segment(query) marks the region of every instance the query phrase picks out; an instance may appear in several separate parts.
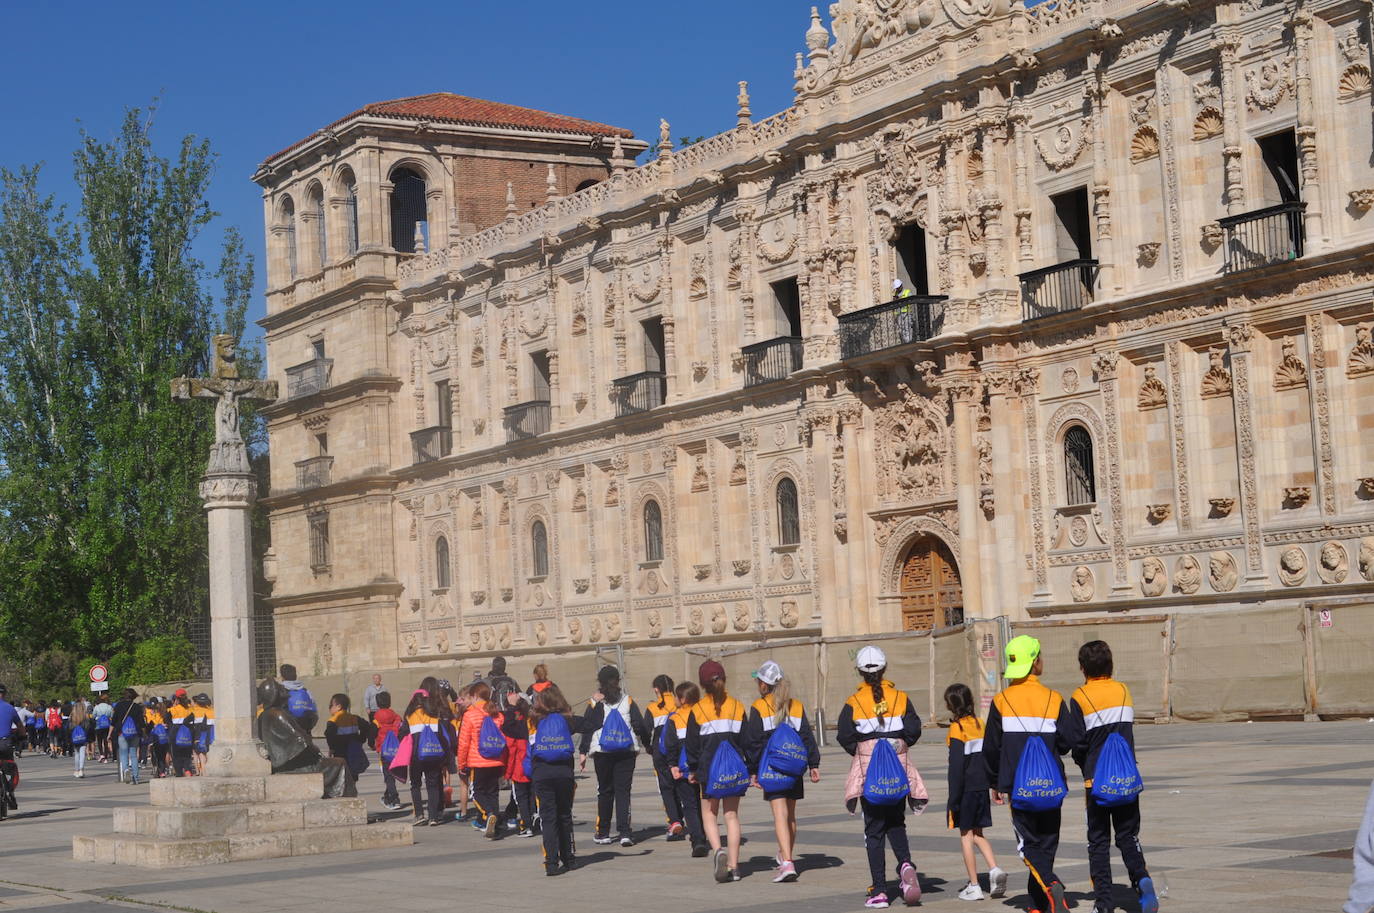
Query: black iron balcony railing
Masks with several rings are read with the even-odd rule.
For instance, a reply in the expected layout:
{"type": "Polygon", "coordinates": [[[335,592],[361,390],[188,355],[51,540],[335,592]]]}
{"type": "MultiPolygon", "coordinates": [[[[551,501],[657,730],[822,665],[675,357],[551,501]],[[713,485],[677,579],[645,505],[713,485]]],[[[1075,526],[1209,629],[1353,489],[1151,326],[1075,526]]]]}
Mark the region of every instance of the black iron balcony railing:
{"type": "Polygon", "coordinates": [[[332,478],[332,465],[335,457],[324,455],[295,462],[297,489],[317,488],[331,484],[332,478]]]}
{"type": "Polygon", "coordinates": [[[292,399],[317,393],[329,387],[332,370],[332,359],[316,359],[286,369],[287,383],[287,398],[292,399]]]}
{"type": "Polygon", "coordinates": [[[784,336],[744,346],[741,350],[744,363],[744,386],[748,387],[784,379],[802,367],[803,346],[801,337],[784,336]]]}
{"type": "Polygon", "coordinates": [[[1224,233],[1225,256],[1224,271],[1230,273],[1262,266],[1294,260],[1303,256],[1305,239],[1304,224],[1305,202],[1293,201],[1238,215],[1217,219],[1224,233]]]}
{"type": "Polygon", "coordinates": [[[531,438],[548,432],[551,427],[551,408],[549,400],[536,400],[508,407],[504,411],[504,421],[507,433],[507,441],[511,442],[531,438]]]}
{"type": "Polygon", "coordinates": [[[1078,259],[1019,274],[1023,306],[1023,318],[1027,320],[1081,309],[1092,302],[1099,272],[1099,262],[1094,259],[1078,259]]]}
{"type": "Polygon", "coordinates": [[[452,428],[447,426],[435,426],[410,433],[414,463],[417,464],[436,460],[448,456],[452,449],[452,428]]]}
{"type": "Polygon", "coordinates": [[[666,400],[666,374],[661,371],[647,371],[612,380],[616,412],[616,416],[620,417],[649,411],[663,405],[666,400]]]}
{"type": "Polygon", "coordinates": [[[838,318],[841,359],[848,359],[914,342],[923,342],[939,334],[943,327],[946,296],[909,296],[860,310],[843,314],[838,318]]]}

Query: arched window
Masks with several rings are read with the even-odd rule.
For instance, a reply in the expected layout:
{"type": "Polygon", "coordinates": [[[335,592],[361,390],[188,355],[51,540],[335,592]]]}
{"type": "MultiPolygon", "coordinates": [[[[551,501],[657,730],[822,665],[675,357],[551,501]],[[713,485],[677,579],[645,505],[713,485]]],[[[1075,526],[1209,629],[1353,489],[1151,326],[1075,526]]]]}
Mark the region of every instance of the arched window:
{"type": "Polygon", "coordinates": [[[440,536],[435,543],[435,565],[436,587],[440,589],[445,589],[451,587],[451,569],[449,547],[446,537],[440,536]]]}
{"type": "Polygon", "coordinates": [[[415,239],[418,225],[423,234],[427,229],[426,180],[415,170],[408,168],[399,168],[391,174],[393,187],[391,198],[391,232],[392,248],[399,252],[414,253],[416,249],[415,239]]]}
{"type": "Polygon", "coordinates": [[[663,533],[661,508],[655,500],[649,500],[645,505],[643,513],[645,561],[663,561],[663,533]]]}
{"type": "Polygon", "coordinates": [[[353,179],[353,173],[349,172],[343,179],[343,245],[350,255],[357,253],[357,181],[353,179]]]}
{"type": "Polygon", "coordinates": [[[579,192],[590,188],[601,182],[596,179],[587,179],[579,183],[576,187],[574,192],[579,192]]]}
{"type": "Polygon", "coordinates": [[[323,189],[317,184],[312,187],[309,200],[310,210],[313,214],[316,267],[321,269],[328,263],[327,242],[326,213],[323,189]]]}
{"type": "Polygon", "coordinates": [[[548,544],[546,527],[542,521],[535,521],[531,529],[532,555],[532,576],[539,577],[548,576],[548,544]]]}
{"type": "Polygon", "coordinates": [[[799,501],[796,485],[790,478],[784,477],[779,482],[776,489],[778,533],[778,545],[794,545],[800,543],[799,501]]]}
{"type": "Polygon", "coordinates": [[[295,211],[294,204],[290,197],[286,196],[282,200],[280,210],[279,225],[282,235],[284,259],[288,281],[296,279],[298,274],[298,267],[295,222],[295,211]]]}
{"type": "Polygon", "coordinates": [[[1067,504],[1072,505],[1095,502],[1095,466],[1092,437],[1084,427],[1076,425],[1066,431],[1063,442],[1066,478],[1067,504]]]}

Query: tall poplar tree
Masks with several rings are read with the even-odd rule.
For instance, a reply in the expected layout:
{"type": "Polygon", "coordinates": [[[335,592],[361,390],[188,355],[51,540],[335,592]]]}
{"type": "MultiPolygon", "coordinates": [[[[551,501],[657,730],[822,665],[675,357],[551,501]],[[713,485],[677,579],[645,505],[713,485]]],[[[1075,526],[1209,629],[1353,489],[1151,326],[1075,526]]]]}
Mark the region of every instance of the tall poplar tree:
{"type": "Polygon", "coordinates": [[[252,263],[233,229],[226,233],[221,261],[213,271],[192,254],[198,237],[215,216],[206,197],[215,162],[208,143],[186,136],[172,159],[154,152],[149,112],[130,110],[113,140],[83,134],[74,160],[80,207],[72,220],[39,192],[37,169],[0,175],[0,522],[0,636],[9,650],[34,651],[53,646],[105,656],[151,634],[181,631],[206,605],[206,530],[197,489],[213,434],[210,410],[169,400],[169,379],[208,371],[211,334],[229,331],[241,339],[252,281],[252,263]]]}

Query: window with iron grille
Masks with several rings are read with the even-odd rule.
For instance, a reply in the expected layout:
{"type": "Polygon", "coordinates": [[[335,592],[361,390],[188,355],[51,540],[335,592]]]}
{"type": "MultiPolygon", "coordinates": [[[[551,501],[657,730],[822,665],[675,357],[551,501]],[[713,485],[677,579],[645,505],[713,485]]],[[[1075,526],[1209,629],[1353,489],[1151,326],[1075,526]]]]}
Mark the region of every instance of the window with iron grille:
{"type": "Polygon", "coordinates": [[[322,191],[317,190],[312,202],[315,219],[315,233],[317,264],[321,269],[328,263],[327,246],[327,237],[325,203],[322,191]]]}
{"type": "Polygon", "coordinates": [[[645,505],[643,513],[645,554],[645,561],[663,561],[663,536],[661,508],[655,500],[649,500],[645,505]]]}
{"type": "Polygon", "coordinates": [[[359,244],[357,183],[351,180],[346,184],[345,195],[344,218],[344,227],[346,235],[346,243],[347,253],[351,255],[357,252],[359,244]]]}
{"type": "Polygon", "coordinates": [[[399,252],[414,253],[417,224],[427,222],[426,184],[424,178],[414,170],[402,168],[392,173],[391,213],[391,234],[392,248],[399,252]]]}
{"type": "Polygon", "coordinates": [[[1067,504],[1072,505],[1095,502],[1095,464],[1092,438],[1086,429],[1081,426],[1073,426],[1064,434],[1064,456],[1065,460],[1067,504]]]}
{"type": "Polygon", "coordinates": [[[532,551],[532,576],[539,577],[548,576],[548,543],[546,527],[542,521],[535,521],[531,529],[532,551]]]}
{"type": "Polygon", "coordinates": [[[451,587],[451,569],[449,547],[446,537],[440,536],[435,543],[436,588],[445,589],[451,587]]]}
{"type": "Polygon", "coordinates": [[[320,571],[328,568],[330,564],[330,546],[329,517],[327,512],[319,512],[309,516],[309,532],[311,564],[313,570],[320,571]]]}
{"type": "Polygon", "coordinates": [[[776,494],[778,518],[778,545],[794,545],[800,543],[800,529],[798,493],[795,483],[789,478],[784,477],[777,485],[776,494]]]}

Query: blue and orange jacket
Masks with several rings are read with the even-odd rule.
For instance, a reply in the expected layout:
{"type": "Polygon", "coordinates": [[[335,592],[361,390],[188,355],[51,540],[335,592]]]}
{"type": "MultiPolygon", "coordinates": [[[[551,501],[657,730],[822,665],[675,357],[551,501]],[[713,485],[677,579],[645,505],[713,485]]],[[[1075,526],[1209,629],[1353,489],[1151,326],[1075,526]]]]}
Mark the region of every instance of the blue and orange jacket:
{"type": "Polygon", "coordinates": [[[684,779],[689,772],[685,760],[685,750],[688,720],[692,713],[693,705],[679,705],[666,722],[667,729],[663,732],[665,747],[665,759],[669,767],[678,767],[684,779]]]}
{"type": "MultiPolygon", "coordinates": [[[[453,752],[454,738],[452,726],[447,719],[440,719],[427,713],[423,707],[417,707],[404,719],[410,734],[417,737],[421,729],[429,729],[437,735],[441,743],[448,751],[453,752]]],[[[419,762],[412,754],[412,764],[419,762]]]]}
{"type": "Polygon", "coordinates": [[[1091,789],[1097,758],[1108,736],[1114,732],[1120,733],[1131,747],[1133,755],[1135,750],[1133,730],[1134,713],[1132,699],[1126,685],[1109,677],[1091,679],[1075,691],[1070,702],[1070,713],[1075,722],[1079,736],[1077,743],[1073,746],[1071,756],[1082,772],[1087,789],[1091,789]]]}
{"type": "Polygon", "coordinates": [[[995,697],[990,708],[984,734],[983,757],[991,788],[1001,793],[1012,792],[1017,766],[1028,739],[1038,738],[1043,741],[1063,773],[1062,756],[1077,744],[1080,730],[1061,695],[1040,683],[1038,676],[1030,675],[1023,680],[1006,688],[995,697]]]}
{"type": "Polygon", "coordinates": [[[906,694],[896,689],[892,682],[882,681],[881,686],[883,701],[875,701],[871,686],[863,683],[846,701],[837,720],[837,741],[849,754],[854,755],[860,742],[881,738],[901,739],[909,746],[915,744],[921,736],[922,728],[920,717],[906,694]]]}
{"type": "MultiPolygon", "coordinates": [[[[504,768],[506,764],[506,758],[494,759],[483,758],[478,749],[478,738],[485,718],[489,715],[483,702],[475,702],[465,711],[458,733],[457,764],[459,768],[487,768],[491,767],[504,768]]],[[[498,728],[503,724],[503,714],[491,714],[498,728]]]]}
{"type": "Polygon", "coordinates": [[[688,770],[700,779],[710,770],[710,766],[716,752],[722,744],[727,742],[740,749],[740,739],[745,717],[745,707],[740,701],[726,694],[718,712],[711,697],[705,696],[692,707],[687,719],[685,742],[688,770]]]}
{"type": "Polygon", "coordinates": [[[659,751],[659,737],[663,735],[666,746],[667,733],[662,730],[678,708],[675,696],[668,692],[645,707],[643,717],[643,730],[640,734],[641,739],[655,761],[667,762],[671,767],[671,756],[659,751]]]}
{"type": "MultiPolygon", "coordinates": [[[[777,709],[771,695],[762,697],[755,701],[749,711],[742,732],[741,742],[745,760],[751,775],[757,775],[762,756],[769,739],[776,728],[777,709]]],[[[820,764],[820,753],[801,701],[792,698],[788,710],[787,721],[798,734],[807,752],[807,765],[809,769],[818,769],[820,764]]]]}
{"type": "Polygon", "coordinates": [[[968,716],[951,722],[946,738],[948,753],[948,792],[947,809],[952,827],[958,814],[964,795],[988,790],[988,777],[983,757],[984,735],[984,725],[974,716],[968,716]]]}

